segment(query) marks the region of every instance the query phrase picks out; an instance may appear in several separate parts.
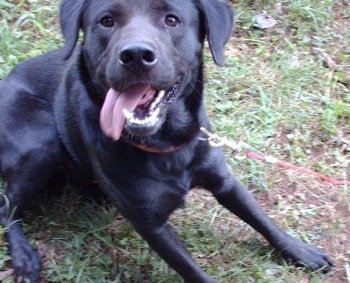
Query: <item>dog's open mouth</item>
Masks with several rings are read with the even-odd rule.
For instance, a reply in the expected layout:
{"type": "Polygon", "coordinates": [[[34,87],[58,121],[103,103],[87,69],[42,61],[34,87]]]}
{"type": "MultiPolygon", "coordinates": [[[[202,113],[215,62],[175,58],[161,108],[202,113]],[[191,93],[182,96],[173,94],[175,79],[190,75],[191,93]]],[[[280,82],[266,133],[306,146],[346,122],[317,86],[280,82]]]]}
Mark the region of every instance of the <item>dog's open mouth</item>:
{"type": "Polygon", "coordinates": [[[107,94],[100,115],[100,124],[102,129],[105,134],[115,140],[118,140],[122,134],[125,128],[135,133],[141,133],[145,134],[152,131],[159,124],[163,106],[172,102],[177,92],[178,84],[167,90],[158,90],[148,84],[139,84],[133,86],[122,92],[119,92],[111,88],[107,94]]]}

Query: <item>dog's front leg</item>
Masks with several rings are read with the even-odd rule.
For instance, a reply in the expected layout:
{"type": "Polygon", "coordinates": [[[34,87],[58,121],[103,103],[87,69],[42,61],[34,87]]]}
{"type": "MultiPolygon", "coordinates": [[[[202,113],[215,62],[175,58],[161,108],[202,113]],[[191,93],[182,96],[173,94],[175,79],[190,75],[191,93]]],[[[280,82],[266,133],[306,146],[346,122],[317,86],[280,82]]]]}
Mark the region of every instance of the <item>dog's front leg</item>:
{"type": "Polygon", "coordinates": [[[216,281],[210,277],[197,265],[172,228],[169,224],[164,224],[164,225],[153,227],[142,225],[135,225],[135,228],[138,232],[159,255],[175,270],[181,275],[186,282],[197,283],[214,283],[216,281]]]}
{"type": "Polygon", "coordinates": [[[299,266],[308,266],[313,270],[317,270],[323,268],[327,270],[332,266],[332,261],[324,252],[313,246],[305,243],[291,236],[279,228],[263,211],[253,196],[246,187],[241,184],[229,171],[224,159],[223,154],[218,150],[213,150],[208,159],[203,162],[204,166],[196,175],[197,184],[210,190],[219,202],[221,204],[243,220],[264,236],[273,247],[277,249],[288,263],[292,263],[299,266]]]}
{"type": "Polygon", "coordinates": [[[325,268],[327,269],[332,265],[332,261],[324,252],[313,246],[303,242],[291,236],[282,230],[264,213],[251,193],[242,185],[238,181],[234,181],[232,177],[230,184],[214,193],[215,196],[221,204],[249,224],[266,238],[273,247],[277,249],[288,263],[299,265],[305,265],[309,267],[313,270],[317,270],[321,268],[325,268]]]}

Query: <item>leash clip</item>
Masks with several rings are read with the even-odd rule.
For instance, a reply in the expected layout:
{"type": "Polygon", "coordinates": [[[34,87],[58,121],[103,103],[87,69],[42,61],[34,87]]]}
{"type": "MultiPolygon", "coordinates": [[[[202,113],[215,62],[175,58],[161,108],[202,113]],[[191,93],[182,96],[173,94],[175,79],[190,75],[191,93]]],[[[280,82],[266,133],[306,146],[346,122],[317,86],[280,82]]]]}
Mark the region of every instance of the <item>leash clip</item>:
{"type": "Polygon", "coordinates": [[[236,159],[241,160],[248,158],[245,154],[240,154],[238,153],[242,153],[243,149],[245,151],[251,148],[250,147],[246,142],[240,141],[237,143],[230,141],[225,137],[220,137],[219,135],[209,132],[206,128],[202,127],[199,129],[208,137],[204,140],[207,140],[210,146],[215,147],[220,147],[225,146],[229,147],[232,151],[232,153],[236,159]]]}
{"type": "Polygon", "coordinates": [[[322,180],[330,183],[336,186],[339,185],[350,187],[350,181],[345,180],[343,181],[338,180],[308,169],[303,167],[301,167],[279,160],[272,156],[268,156],[258,152],[250,147],[246,142],[240,141],[237,143],[230,141],[225,137],[221,137],[208,131],[208,130],[201,126],[200,130],[205,134],[206,134],[207,138],[200,138],[198,139],[208,141],[209,145],[213,147],[217,147],[226,146],[232,149],[232,153],[236,159],[241,160],[248,158],[248,157],[255,160],[264,161],[264,162],[277,165],[281,167],[304,173],[310,175],[314,176],[322,180]],[[242,153],[239,156],[238,153],[242,153]]]}

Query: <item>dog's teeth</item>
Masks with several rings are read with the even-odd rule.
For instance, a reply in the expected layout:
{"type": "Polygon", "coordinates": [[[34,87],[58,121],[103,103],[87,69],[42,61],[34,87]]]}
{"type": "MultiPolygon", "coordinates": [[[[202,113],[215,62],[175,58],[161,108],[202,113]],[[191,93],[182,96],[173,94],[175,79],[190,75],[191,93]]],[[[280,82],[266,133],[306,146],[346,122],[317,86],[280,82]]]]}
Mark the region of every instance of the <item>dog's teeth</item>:
{"type": "Polygon", "coordinates": [[[165,94],[165,90],[161,90],[159,93],[157,98],[161,99],[164,95],[165,94]]]}
{"type": "Polygon", "coordinates": [[[160,91],[155,101],[156,104],[158,104],[164,96],[165,95],[165,91],[163,90],[161,91],[160,91]]]}
{"type": "Polygon", "coordinates": [[[163,90],[161,91],[160,91],[155,101],[157,103],[159,103],[164,96],[165,95],[165,91],[163,90]]]}
{"type": "Polygon", "coordinates": [[[152,113],[151,117],[153,118],[151,119],[156,119],[158,116],[160,112],[160,108],[156,108],[156,110],[152,113]]]}
{"type": "Polygon", "coordinates": [[[132,116],[129,120],[130,123],[135,124],[141,124],[139,123],[140,121],[140,120],[132,116]]]}
{"type": "MultiPolygon", "coordinates": [[[[158,116],[160,112],[160,109],[158,108],[151,113],[151,115],[143,119],[139,119],[133,116],[133,114],[129,119],[128,117],[128,122],[137,125],[154,125],[157,121],[158,116]]],[[[125,113],[124,114],[126,117],[125,113]]]]}
{"type": "Polygon", "coordinates": [[[152,112],[156,107],[157,105],[161,100],[164,96],[165,95],[165,91],[163,90],[159,91],[159,92],[156,98],[152,103],[150,108],[152,112]]]}
{"type": "Polygon", "coordinates": [[[129,120],[130,119],[133,117],[133,113],[132,113],[125,108],[123,108],[123,110],[122,110],[125,117],[127,117],[125,118],[129,120]]]}

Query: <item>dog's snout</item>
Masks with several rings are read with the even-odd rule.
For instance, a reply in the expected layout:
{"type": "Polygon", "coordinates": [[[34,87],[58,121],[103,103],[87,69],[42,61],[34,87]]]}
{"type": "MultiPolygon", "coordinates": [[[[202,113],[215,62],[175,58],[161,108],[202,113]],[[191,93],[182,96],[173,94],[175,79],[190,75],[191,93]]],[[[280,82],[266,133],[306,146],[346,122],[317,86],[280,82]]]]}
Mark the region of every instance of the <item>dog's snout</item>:
{"type": "Polygon", "coordinates": [[[146,43],[134,43],[126,46],[120,51],[119,58],[120,64],[127,70],[132,72],[136,72],[141,69],[145,70],[150,69],[155,66],[158,60],[157,50],[153,45],[146,43]]]}

